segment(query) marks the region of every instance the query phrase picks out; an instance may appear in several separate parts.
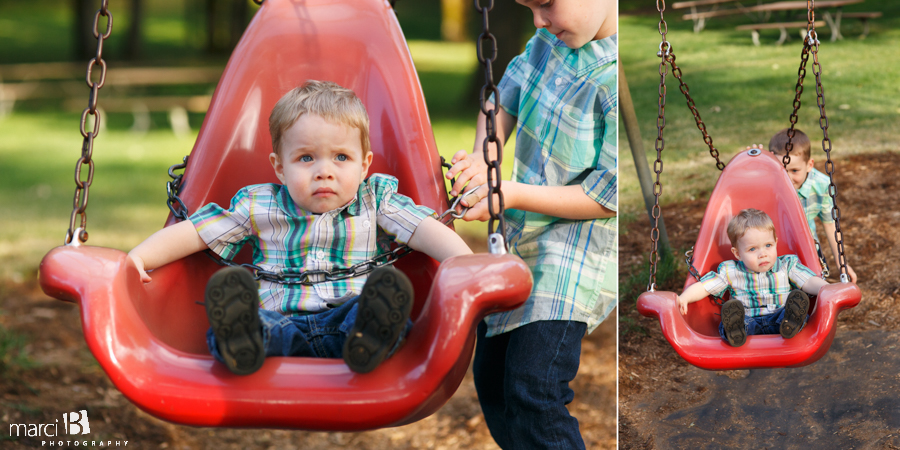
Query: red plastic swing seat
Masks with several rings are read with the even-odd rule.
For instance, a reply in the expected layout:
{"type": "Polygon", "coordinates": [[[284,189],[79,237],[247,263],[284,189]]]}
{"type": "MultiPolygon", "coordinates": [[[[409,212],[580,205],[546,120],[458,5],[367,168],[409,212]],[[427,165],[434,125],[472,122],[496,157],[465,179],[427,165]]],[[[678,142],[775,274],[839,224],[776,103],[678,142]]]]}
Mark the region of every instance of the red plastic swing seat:
{"type": "MultiPolygon", "coordinates": [[[[414,325],[405,345],[373,372],[363,375],[352,373],[341,359],[268,358],[260,371],[248,376],[235,376],[210,356],[204,339],[208,324],[201,301],[208,278],[220,267],[200,253],[153,271],[153,282],[144,285],[124,252],[87,246],[66,246],[53,249],[42,261],[40,277],[44,291],[55,298],[80,303],[85,338],[89,348],[118,389],[140,408],[161,419],[197,426],[292,428],[316,430],[362,430],[405,424],[424,418],[440,408],[457,389],[469,365],[474,345],[474,326],[487,314],[520,306],[530,294],[533,279],[526,265],[518,257],[483,254],[451,258],[442,265],[422,254],[412,253],[397,264],[413,281],[416,292],[414,325]]],[[[389,173],[400,179],[400,192],[439,212],[449,208],[442,173],[421,89],[402,32],[388,3],[382,0],[354,0],[341,3],[327,0],[266,0],[235,50],[220,81],[186,169],[182,197],[191,212],[210,201],[226,206],[237,189],[254,183],[277,182],[267,157],[271,150],[267,116],[280,96],[308,79],[330,80],[356,91],[366,106],[371,119],[371,141],[375,156],[371,173],[389,173]]]]}
{"type": "MultiPolygon", "coordinates": [[[[811,312],[807,325],[794,338],[784,339],[779,335],[749,336],[743,346],[734,348],[718,336],[720,307],[710,298],[690,304],[687,315],[681,315],[676,304],[676,292],[646,292],[639,297],[637,306],[640,314],[659,318],[663,334],[675,350],[688,362],[700,368],[711,370],[793,367],[808,365],[820,359],[829,349],[835,335],[837,314],[841,311],[856,306],[861,298],[861,292],[854,283],[834,283],[823,288],[818,297],[811,297],[811,312]]],[[[821,268],[810,231],[796,192],[780,162],[768,152],[753,154],[742,152],[733,158],[723,171],[711,195],[694,249],[694,266],[701,275],[715,270],[722,261],[733,258],[727,232],[727,224],[741,209],[754,208],[765,211],[773,220],[778,238],[778,255],[796,254],[804,265],[821,275],[821,268]]],[[[692,276],[687,277],[685,288],[696,282],[692,276]]]]}

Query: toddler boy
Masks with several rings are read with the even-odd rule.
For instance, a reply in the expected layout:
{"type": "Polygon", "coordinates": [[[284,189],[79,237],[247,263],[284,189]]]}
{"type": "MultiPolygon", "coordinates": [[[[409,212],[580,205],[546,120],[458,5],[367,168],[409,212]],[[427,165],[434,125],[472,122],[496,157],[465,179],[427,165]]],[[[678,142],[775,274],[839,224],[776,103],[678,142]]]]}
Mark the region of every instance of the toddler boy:
{"type": "Polygon", "coordinates": [[[733,294],[731,299],[723,304],[721,311],[720,336],[733,346],[738,347],[744,344],[748,335],[781,334],[785,339],[794,337],[805,324],[808,317],[809,299],[807,294],[817,294],[820,288],[829,284],[800,263],[796,255],[777,256],[777,238],[772,220],[766,213],[755,209],[744,209],[730,221],[727,230],[732,247],[731,251],[737,259],[722,262],[716,271],[704,275],[700,281],[688,287],[676,300],[682,315],[687,313],[688,304],[703,299],[710,295],[721,296],[730,287],[733,294]],[[791,290],[791,285],[801,288],[791,290]]]}
{"type": "MultiPolygon", "coordinates": [[[[493,314],[480,324],[473,368],[475,384],[485,419],[495,441],[504,449],[554,448],[585,448],[576,420],[565,407],[575,396],[568,383],[578,374],[582,336],[596,328],[615,307],[617,283],[616,223],[617,29],[616,0],[516,0],[531,10],[537,31],[527,44],[524,52],[512,60],[498,86],[497,105],[497,136],[503,143],[517,127],[513,180],[502,182],[509,252],[521,257],[533,271],[534,289],[524,305],[510,312],[493,314]]],[[[483,156],[486,115],[479,114],[474,153],[459,151],[447,176],[459,175],[450,193],[455,196],[469,182],[471,187],[485,182],[487,169],[483,156]]],[[[472,206],[464,220],[488,220],[486,185],[462,202],[472,206]]]]}
{"type": "MultiPolygon", "coordinates": [[[[832,217],[833,201],[828,193],[830,182],[829,176],[814,168],[814,161],[811,157],[811,147],[809,137],[799,129],[795,129],[794,137],[791,141],[793,145],[790,155],[790,162],[786,168],[790,179],[797,192],[804,210],[812,235],[815,239],[820,258],[824,259],[816,230],[815,219],[817,218],[822,222],[835,262],[837,262],[839,253],[835,236],[835,225],[832,217]]],[[[770,140],[768,150],[780,157],[786,155],[786,145],[788,141],[787,128],[775,134],[770,140]]],[[[847,268],[851,283],[857,281],[857,276],[848,263],[847,268]]]]}
{"type": "MultiPolygon", "coordinates": [[[[208,248],[225,259],[232,259],[246,242],[253,247],[253,263],[267,271],[289,274],[347,268],[387,251],[391,240],[406,244],[439,260],[472,252],[456,233],[431,217],[433,211],[396,192],[399,183],[395,177],[379,174],[366,178],[373,156],[369,140],[369,121],[364,105],[352,91],[330,82],[308,81],[279,99],[268,120],[274,148],[268,159],[282,184],[251,185],[238,191],[227,210],[213,203],[204,206],[184,221],[158,231],[129,253],[145,282],[152,281],[146,271],[208,248]]],[[[343,357],[350,368],[358,373],[370,372],[395,351],[410,326],[409,317],[413,300],[412,285],[401,272],[389,267],[378,268],[367,279],[363,276],[327,282],[323,275],[312,275],[313,286],[282,284],[262,280],[258,288],[249,272],[237,266],[218,271],[208,282],[205,305],[212,329],[206,335],[212,355],[236,374],[251,374],[260,368],[266,356],[343,357]]]]}

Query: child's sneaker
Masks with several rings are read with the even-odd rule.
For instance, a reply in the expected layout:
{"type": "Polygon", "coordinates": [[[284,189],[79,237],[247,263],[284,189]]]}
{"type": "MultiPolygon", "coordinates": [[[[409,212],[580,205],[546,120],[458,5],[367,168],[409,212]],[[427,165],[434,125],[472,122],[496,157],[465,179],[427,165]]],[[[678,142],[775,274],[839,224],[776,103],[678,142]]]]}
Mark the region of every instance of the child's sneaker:
{"type": "Polygon", "coordinates": [[[721,309],[721,318],[725,336],[729,344],[734,347],[742,346],[746,340],[746,328],[744,320],[745,312],[743,304],[738,299],[733,299],[724,303],[721,309]]]}
{"type": "Polygon", "coordinates": [[[804,324],[807,314],[809,306],[809,299],[806,293],[800,290],[795,289],[790,292],[785,303],[784,310],[784,316],[780,326],[780,333],[782,337],[786,339],[794,337],[800,330],[804,324]]]}
{"type": "Polygon", "coordinates": [[[259,312],[259,298],[256,282],[248,271],[240,267],[227,267],[215,273],[208,282],[205,295],[205,305],[208,318],[217,342],[218,349],[230,371],[239,375],[246,375],[255,372],[262,366],[265,356],[259,312]]]}
{"type": "Polygon", "coordinates": [[[373,271],[367,280],[359,297],[355,322],[348,335],[343,348],[343,359],[352,371],[359,373],[367,373],[375,369],[388,355],[395,346],[405,328],[410,315],[414,298],[412,285],[406,275],[391,266],[384,266],[373,271]]]}

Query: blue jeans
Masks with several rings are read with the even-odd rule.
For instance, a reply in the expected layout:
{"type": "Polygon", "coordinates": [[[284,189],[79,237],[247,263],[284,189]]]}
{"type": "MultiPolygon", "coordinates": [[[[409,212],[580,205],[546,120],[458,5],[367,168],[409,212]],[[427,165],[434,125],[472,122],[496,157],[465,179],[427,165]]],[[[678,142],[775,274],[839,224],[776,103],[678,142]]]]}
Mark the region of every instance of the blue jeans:
{"type": "MultiPolygon", "coordinates": [[[[331,310],[308,315],[288,317],[274,311],[260,309],[259,313],[266,356],[291,356],[333,358],[342,358],[343,346],[349,332],[356,320],[358,297],[354,297],[341,305],[331,310]]],[[[217,347],[215,336],[210,328],[207,333],[207,343],[211,353],[217,361],[225,363],[217,347]]],[[[411,321],[407,321],[406,329],[401,333],[401,338],[390,352],[389,356],[395,352],[412,325],[411,321]]]]}
{"type": "MultiPolygon", "coordinates": [[[[773,313],[759,316],[751,317],[745,314],[744,321],[747,336],[748,335],[780,334],[780,326],[784,318],[784,306],[775,310],[773,313]]],[[[720,321],[719,328],[719,334],[721,338],[727,340],[724,333],[724,326],[720,321]]],[[[801,327],[801,331],[808,319],[809,315],[807,314],[801,327]]]]}
{"type": "Polygon", "coordinates": [[[570,415],[565,406],[575,398],[568,384],[576,375],[580,362],[581,342],[587,327],[585,323],[568,321],[538,321],[490,338],[485,337],[487,328],[483,320],[477,327],[477,342],[473,366],[475,385],[486,423],[495,441],[502,449],[585,449],[584,443],[579,431],[578,421],[570,415]]]}

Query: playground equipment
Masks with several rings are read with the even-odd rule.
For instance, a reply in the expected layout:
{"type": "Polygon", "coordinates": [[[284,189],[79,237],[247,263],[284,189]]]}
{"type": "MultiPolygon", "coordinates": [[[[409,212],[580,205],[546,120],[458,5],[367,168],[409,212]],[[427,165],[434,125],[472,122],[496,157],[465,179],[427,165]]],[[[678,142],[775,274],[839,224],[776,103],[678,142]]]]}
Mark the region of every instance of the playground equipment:
{"type": "MultiPolygon", "coordinates": [[[[638,298],[638,310],[642,315],[659,317],[663,334],[677,352],[688,362],[704,369],[717,370],[803,366],[816,361],[826,353],[834,337],[836,316],[842,310],[856,306],[862,297],[859,288],[849,281],[840,226],[840,215],[833,178],[834,165],[830,157],[831,145],[827,132],[828,124],[817,56],[819,44],[815,33],[814,0],[808,0],[808,29],[802,53],[786,154],[779,165],[773,157],[755,149],[741,153],[726,166],[720,159],[675,61],[672,45],[666,40],[667,26],[663,16],[664,0],[659,0],[657,4],[660,15],[659,29],[662,39],[658,56],[662,59],[659,66],[660,80],[657,129],[654,195],[655,203],[651,211],[653,226],[651,234],[650,275],[647,291],[638,298]],[[729,221],[742,209],[751,207],[765,211],[775,222],[779,254],[797,254],[803,264],[818,273],[822,271],[802,207],[783,167],[788,165],[806,69],[806,63],[812,54],[824,149],[827,159],[826,170],[831,180],[830,194],[834,202],[833,214],[842,282],[822,288],[817,299],[811,299],[812,312],[805,328],[794,338],[786,340],[779,335],[749,336],[745,344],[737,348],[730,346],[718,336],[719,306],[713,298],[691,304],[685,317],[677,309],[675,292],[656,292],[655,276],[659,255],[658,251],[661,181],[665,118],[665,79],[670,65],[711,154],[722,173],[710,198],[693,252],[693,265],[700,274],[714,270],[724,259],[732,259],[726,228],[729,221]]],[[[684,288],[697,281],[689,275],[684,288]]]]}
{"type": "MultiPolygon", "coordinates": [[[[93,175],[92,144],[100,127],[84,131],[86,116],[96,115],[97,95],[106,73],[101,44],[111,31],[112,20],[104,0],[94,25],[99,54],[89,63],[88,82],[92,89],[89,106],[82,116],[83,150],[76,169],[76,197],[65,246],[52,249],[41,264],[40,283],[48,296],[79,303],[87,346],[118,389],[140,408],[160,418],[194,426],[293,428],[316,430],[361,430],[406,424],[428,416],[442,406],[459,386],[471,359],[475,337],[474,327],[487,314],[517,307],[529,296],[532,284],[531,272],[521,259],[501,252],[453,258],[440,266],[425,255],[412,253],[396,265],[412,279],[417,294],[413,314],[414,325],[403,348],[370,374],[355,374],[338,359],[268,358],[260,371],[248,376],[235,376],[209,356],[204,337],[209,325],[201,301],[206,282],[219,267],[205,256],[196,254],[153,271],[153,282],[144,285],[126,254],[118,250],[87,246],[86,219],[87,193],[93,175]],[[101,15],[109,18],[106,33],[96,31],[101,15]],[[100,80],[91,82],[91,68],[103,70],[100,80]],[[81,167],[88,166],[88,180],[80,180],[81,167]]],[[[374,162],[371,171],[396,175],[402,192],[418,203],[442,212],[449,207],[440,165],[421,89],[399,25],[388,3],[379,0],[327,1],[266,0],[245,32],[223,73],[180,183],[178,196],[189,211],[211,202],[226,204],[238,189],[249,184],[277,182],[266,156],[272,151],[267,116],[280,96],[308,79],[331,80],[356,92],[368,109],[374,162]]]]}

